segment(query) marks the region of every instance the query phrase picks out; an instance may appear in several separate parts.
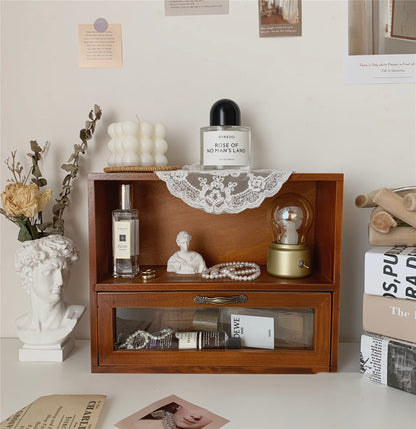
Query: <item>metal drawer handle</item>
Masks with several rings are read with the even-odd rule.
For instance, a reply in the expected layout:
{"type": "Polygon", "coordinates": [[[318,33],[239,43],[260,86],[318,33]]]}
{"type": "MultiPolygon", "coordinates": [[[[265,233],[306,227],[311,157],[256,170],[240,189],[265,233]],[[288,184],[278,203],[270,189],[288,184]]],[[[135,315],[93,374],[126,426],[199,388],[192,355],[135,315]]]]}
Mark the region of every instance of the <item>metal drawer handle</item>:
{"type": "Polygon", "coordinates": [[[212,298],[204,296],[200,296],[200,295],[195,296],[193,300],[195,304],[208,304],[221,305],[239,303],[243,303],[247,302],[248,299],[246,295],[240,294],[242,295],[237,295],[229,297],[216,297],[212,298]]]}

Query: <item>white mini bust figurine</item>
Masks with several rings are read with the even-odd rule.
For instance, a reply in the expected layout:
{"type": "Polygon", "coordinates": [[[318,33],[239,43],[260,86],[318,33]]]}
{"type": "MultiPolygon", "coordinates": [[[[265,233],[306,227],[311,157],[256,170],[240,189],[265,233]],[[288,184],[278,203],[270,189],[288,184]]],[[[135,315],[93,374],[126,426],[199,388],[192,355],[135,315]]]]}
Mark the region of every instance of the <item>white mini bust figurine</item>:
{"type": "Polygon", "coordinates": [[[205,262],[200,254],[194,251],[189,251],[189,244],[191,239],[191,235],[187,231],[182,231],[177,235],[176,242],[180,249],[180,250],[174,253],[169,259],[167,263],[167,272],[174,272],[178,274],[192,274],[201,273],[206,270],[206,266],[205,262]]]}
{"type": "Polygon", "coordinates": [[[85,305],[70,305],[63,301],[62,293],[69,277],[70,265],[78,259],[78,252],[70,239],[59,235],[51,235],[37,240],[24,242],[21,248],[16,252],[15,267],[21,278],[21,285],[30,296],[31,300],[31,311],[17,318],[16,323],[18,336],[25,343],[19,354],[20,360],[47,361],[62,361],[73,346],[73,340],[69,338],[79,319],[85,311],[85,305]]]}

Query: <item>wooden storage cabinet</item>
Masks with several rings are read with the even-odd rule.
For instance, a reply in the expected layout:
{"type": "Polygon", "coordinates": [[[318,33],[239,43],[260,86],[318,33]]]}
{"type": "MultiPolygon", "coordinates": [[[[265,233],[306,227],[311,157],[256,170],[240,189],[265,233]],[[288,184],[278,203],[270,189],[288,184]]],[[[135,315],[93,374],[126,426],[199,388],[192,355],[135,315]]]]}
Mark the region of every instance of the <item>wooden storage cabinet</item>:
{"type": "Polygon", "coordinates": [[[293,174],[278,193],[295,192],[307,198],[313,208],[314,220],[307,242],[312,251],[313,271],[311,276],[301,279],[285,279],[268,276],[266,269],[267,249],[272,239],[268,216],[272,198],[266,199],[260,207],[237,214],[212,215],[190,207],[169,193],[164,182],[160,181],[154,173],[92,173],[88,177],[89,206],[90,292],[91,338],[91,363],[93,372],[195,372],[230,373],[306,373],[337,370],[338,350],[343,179],[342,174],[293,174]],[[223,316],[235,313],[272,316],[275,324],[275,345],[273,349],[253,348],[214,350],[125,350],[118,347],[127,334],[142,326],[152,332],[167,323],[180,330],[193,330],[192,320],[198,312],[209,313],[218,312],[220,322],[223,316]],[[140,210],[140,262],[142,268],[155,268],[157,276],[154,280],[144,281],[139,276],[132,279],[112,279],[111,212],[118,207],[118,191],[120,183],[130,183],[133,187],[133,205],[140,210]],[[166,260],[177,250],[176,235],[180,230],[186,230],[192,234],[191,249],[202,253],[208,267],[221,262],[240,260],[256,262],[262,266],[262,275],[252,282],[238,282],[230,280],[207,280],[198,275],[181,275],[166,272],[166,260]],[[245,302],[218,305],[212,302],[197,304],[194,300],[196,296],[231,299],[244,294],[245,302]]]}

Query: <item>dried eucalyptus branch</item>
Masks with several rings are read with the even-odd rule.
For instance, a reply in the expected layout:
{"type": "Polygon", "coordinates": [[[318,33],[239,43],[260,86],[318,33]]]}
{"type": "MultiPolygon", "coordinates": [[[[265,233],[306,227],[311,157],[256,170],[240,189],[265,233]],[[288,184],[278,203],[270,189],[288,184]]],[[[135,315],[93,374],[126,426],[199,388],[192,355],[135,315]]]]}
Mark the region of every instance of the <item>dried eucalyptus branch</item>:
{"type": "Polygon", "coordinates": [[[26,153],[31,158],[32,162],[32,166],[30,172],[33,177],[31,181],[40,188],[47,185],[47,180],[44,178],[42,176],[39,165],[39,161],[43,158],[42,157],[47,151],[49,147],[50,143],[46,142],[43,148],[38,145],[37,141],[30,141],[30,146],[33,153],[26,153]]]}
{"type": "Polygon", "coordinates": [[[74,144],[74,151],[70,156],[66,164],[64,164],[60,167],[68,173],[63,180],[62,189],[52,209],[53,213],[53,217],[52,226],[55,233],[62,234],[64,233],[64,226],[63,213],[65,208],[69,205],[70,201],[69,197],[71,190],[72,182],[77,176],[79,169],[79,160],[80,154],[85,154],[88,147],[87,141],[91,139],[95,130],[96,122],[101,118],[102,114],[101,108],[97,105],[95,105],[93,110],[90,111],[89,116],[89,120],[87,120],[84,128],[80,130],[80,137],[82,144],[74,144]]]}
{"type": "MultiPolygon", "coordinates": [[[[33,176],[31,180],[39,189],[47,185],[47,180],[43,177],[39,166],[39,162],[42,158],[42,157],[47,151],[49,147],[50,143],[46,142],[43,148],[38,145],[37,141],[30,140],[30,145],[32,152],[26,154],[31,158],[32,162],[32,166],[29,173],[33,176]]],[[[42,225],[42,211],[37,212],[38,225],[42,225]]],[[[29,176],[28,174],[26,181],[29,176]]]]}

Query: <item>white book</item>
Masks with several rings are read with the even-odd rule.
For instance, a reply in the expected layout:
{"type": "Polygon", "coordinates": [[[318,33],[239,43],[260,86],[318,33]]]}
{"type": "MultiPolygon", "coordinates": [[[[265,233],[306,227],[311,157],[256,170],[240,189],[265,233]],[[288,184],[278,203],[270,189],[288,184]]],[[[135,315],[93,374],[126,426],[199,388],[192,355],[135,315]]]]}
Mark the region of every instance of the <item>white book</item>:
{"type": "Polygon", "coordinates": [[[365,294],[384,296],[406,299],[412,299],[416,300],[416,247],[400,246],[392,247],[374,247],[365,253],[365,277],[364,290],[365,294]]]}
{"type": "Polygon", "coordinates": [[[416,344],[409,342],[398,340],[384,336],[365,333],[361,336],[360,355],[360,370],[363,375],[373,381],[403,390],[410,393],[416,394],[416,344]]]}

